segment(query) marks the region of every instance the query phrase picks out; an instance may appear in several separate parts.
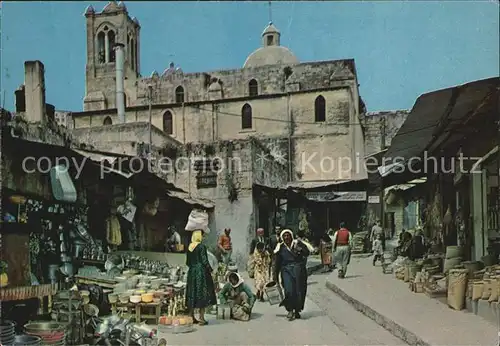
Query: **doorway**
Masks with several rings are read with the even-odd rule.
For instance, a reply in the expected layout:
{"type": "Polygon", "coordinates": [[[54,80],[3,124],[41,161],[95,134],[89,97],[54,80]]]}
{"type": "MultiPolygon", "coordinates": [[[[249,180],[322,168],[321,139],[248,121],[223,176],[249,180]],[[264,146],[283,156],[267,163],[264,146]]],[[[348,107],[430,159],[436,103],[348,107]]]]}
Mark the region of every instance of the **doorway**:
{"type": "Polygon", "coordinates": [[[386,212],[385,215],[385,224],[384,222],[386,233],[386,239],[391,239],[394,237],[396,229],[395,224],[395,213],[393,212],[386,212]]]}

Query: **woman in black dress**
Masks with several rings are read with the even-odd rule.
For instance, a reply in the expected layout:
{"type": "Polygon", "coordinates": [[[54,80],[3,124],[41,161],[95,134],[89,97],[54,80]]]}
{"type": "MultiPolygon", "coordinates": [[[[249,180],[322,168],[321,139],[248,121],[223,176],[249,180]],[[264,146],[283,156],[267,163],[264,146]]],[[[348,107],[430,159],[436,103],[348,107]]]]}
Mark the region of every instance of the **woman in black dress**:
{"type": "Polygon", "coordinates": [[[287,317],[290,321],[301,317],[300,313],[304,308],[305,301],[307,290],[307,270],[306,266],[307,258],[310,253],[308,246],[299,240],[294,240],[293,233],[289,230],[284,230],[280,236],[282,242],[278,244],[274,252],[276,260],[274,274],[274,281],[278,283],[278,274],[281,274],[281,281],[284,291],[285,298],[280,305],[285,307],[288,313],[287,317]]]}
{"type": "Polygon", "coordinates": [[[206,245],[202,244],[203,235],[202,231],[194,231],[192,235],[191,242],[188,248],[186,263],[188,267],[188,273],[186,287],[186,305],[190,310],[194,322],[204,325],[208,324],[204,317],[205,312],[205,308],[216,304],[216,299],[214,283],[211,275],[212,269],[209,264],[206,245]],[[199,308],[199,320],[194,319],[194,310],[199,308]]]}

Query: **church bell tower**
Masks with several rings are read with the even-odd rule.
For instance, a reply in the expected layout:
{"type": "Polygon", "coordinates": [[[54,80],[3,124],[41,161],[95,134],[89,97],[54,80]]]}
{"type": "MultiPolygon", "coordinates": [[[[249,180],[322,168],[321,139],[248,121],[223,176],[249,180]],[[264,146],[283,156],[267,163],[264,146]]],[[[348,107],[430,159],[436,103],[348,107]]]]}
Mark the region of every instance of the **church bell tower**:
{"type": "MultiPolygon", "coordinates": [[[[115,101],[115,78],[116,74],[115,44],[119,43],[125,45],[125,56],[124,69],[125,87],[133,85],[140,75],[140,26],[138,20],[129,16],[126,6],[123,2],[110,1],[99,13],[92,6],[88,6],[85,12],[86,22],[87,44],[86,75],[86,92],[84,102],[84,110],[96,110],[112,108],[116,108],[115,101]]],[[[127,96],[132,97],[128,94],[125,98],[127,104],[127,96]]]]}

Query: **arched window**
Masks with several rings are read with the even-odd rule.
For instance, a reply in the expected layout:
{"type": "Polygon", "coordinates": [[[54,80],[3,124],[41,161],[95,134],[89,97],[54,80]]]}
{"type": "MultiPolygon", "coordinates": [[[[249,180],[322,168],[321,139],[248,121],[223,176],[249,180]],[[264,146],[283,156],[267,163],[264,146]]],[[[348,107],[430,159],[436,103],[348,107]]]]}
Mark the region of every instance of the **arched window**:
{"type": "Polygon", "coordinates": [[[110,30],[107,34],[108,38],[109,62],[115,62],[115,53],[114,49],[115,43],[115,35],[114,31],[110,30]]]}
{"type": "Polygon", "coordinates": [[[110,116],[106,116],[103,122],[103,125],[112,125],[112,120],[110,116]]]}
{"type": "Polygon", "coordinates": [[[175,102],[178,103],[183,103],[184,101],[184,88],[182,86],[178,86],[175,90],[175,102]]]}
{"type": "Polygon", "coordinates": [[[97,45],[98,59],[98,63],[103,64],[106,62],[106,58],[105,47],[106,46],[105,41],[105,33],[102,31],[98,33],[97,38],[97,45]]]}
{"type": "Polygon", "coordinates": [[[249,96],[252,97],[257,96],[258,94],[258,83],[255,79],[251,79],[249,83],[249,96]]]}
{"type": "Polygon", "coordinates": [[[242,108],[242,114],[241,123],[242,129],[252,129],[252,109],[250,105],[249,104],[245,104],[242,108]]]}
{"type": "Polygon", "coordinates": [[[324,122],[326,119],[326,107],[325,98],[321,95],[316,98],[315,103],[315,122],[324,122]]]}
{"type": "Polygon", "coordinates": [[[173,116],[171,112],[170,111],[166,111],[163,116],[163,131],[167,134],[172,135],[173,133],[173,116]]]}

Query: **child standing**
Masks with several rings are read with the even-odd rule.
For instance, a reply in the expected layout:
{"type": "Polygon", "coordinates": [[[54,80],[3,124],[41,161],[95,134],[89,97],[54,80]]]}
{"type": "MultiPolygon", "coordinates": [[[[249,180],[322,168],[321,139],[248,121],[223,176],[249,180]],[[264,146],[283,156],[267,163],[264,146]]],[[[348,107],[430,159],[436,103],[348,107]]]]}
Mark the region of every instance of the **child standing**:
{"type": "Polygon", "coordinates": [[[375,266],[378,259],[383,265],[384,261],[384,253],[383,249],[382,234],[377,234],[372,244],[373,256],[373,266],[375,266]]]}
{"type": "Polygon", "coordinates": [[[264,290],[265,286],[270,280],[269,269],[271,262],[271,257],[266,248],[265,243],[259,242],[256,246],[256,251],[253,253],[254,273],[255,286],[257,290],[257,297],[260,301],[264,301],[264,290]]]}

